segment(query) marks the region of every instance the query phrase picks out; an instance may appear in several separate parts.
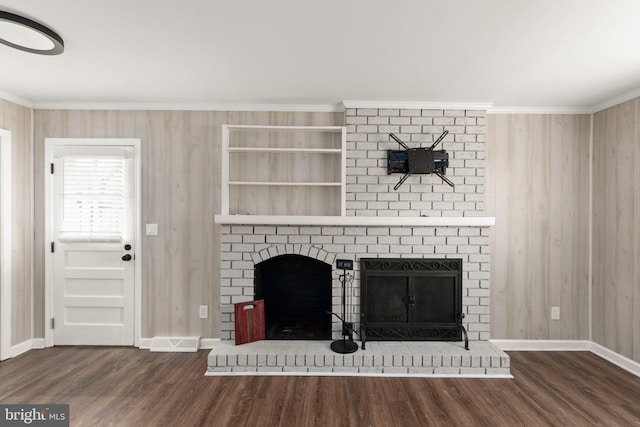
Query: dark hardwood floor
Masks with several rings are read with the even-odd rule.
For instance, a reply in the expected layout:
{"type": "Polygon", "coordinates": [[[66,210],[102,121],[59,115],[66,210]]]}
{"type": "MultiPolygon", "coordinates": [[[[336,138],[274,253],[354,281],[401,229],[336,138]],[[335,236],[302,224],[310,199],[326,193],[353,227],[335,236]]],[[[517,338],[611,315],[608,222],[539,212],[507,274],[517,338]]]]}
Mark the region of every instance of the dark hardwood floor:
{"type": "Polygon", "coordinates": [[[129,348],[57,347],[43,350],[35,350],[0,364],[0,403],[44,404],[65,403],[70,405],[71,425],[96,426],[111,425],[134,426],[444,426],[536,426],[540,425],[571,426],[603,425],[608,426],[640,425],[640,379],[587,352],[510,352],[513,379],[374,378],[356,377],[204,377],[208,350],[195,353],[157,353],[129,348]]]}

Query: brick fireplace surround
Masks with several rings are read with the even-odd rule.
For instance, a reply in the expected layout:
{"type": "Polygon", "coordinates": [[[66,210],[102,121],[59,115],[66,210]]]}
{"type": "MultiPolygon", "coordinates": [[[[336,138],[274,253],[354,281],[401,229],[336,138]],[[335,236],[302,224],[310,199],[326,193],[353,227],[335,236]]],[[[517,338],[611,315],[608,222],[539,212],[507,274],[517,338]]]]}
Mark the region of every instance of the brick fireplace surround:
{"type": "MultiPolygon", "coordinates": [[[[418,258],[455,257],[463,259],[463,308],[465,315],[464,324],[471,340],[489,340],[489,334],[489,237],[487,228],[473,227],[428,227],[314,226],[223,226],[222,244],[231,250],[223,253],[222,286],[221,292],[222,308],[221,339],[230,341],[234,336],[233,303],[254,300],[253,276],[255,264],[279,255],[292,254],[307,256],[333,265],[332,299],[334,312],[339,313],[341,301],[341,285],[338,279],[339,271],[335,269],[335,259],[342,258],[357,260],[368,257],[397,257],[418,258]]],[[[353,304],[347,309],[352,321],[359,323],[359,262],[354,262],[353,304]]],[[[333,322],[334,338],[339,338],[340,323],[333,322]]]]}
{"type": "MultiPolygon", "coordinates": [[[[463,301],[464,325],[468,332],[470,342],[487,342],[490,332],[490,245],[489,230],[494,218],[485,218],[485,112],[477,110],[418,109],[412,110],[377,108],[345,108],[345,123],[347,127],[346,148],[346,217],[324,217],[317,225],[304,217],[282,222],[239,223],[233,216],[215,218],[221,225],[221,340],[231,340],[234,336],[233,304],[254,299],[254,268],[257,263],[279,255],[290,254],[304,255],[332,265],[333,311],[340,312],[341,288],[334,262],[337,258],[354,259],[354,275],[352,303],[347,310],[352,321],[359,325],[359,258],[375,257],[436,258],[461,258],[463,262],[463,301]],[[453,190],[434,175],[411,176],[396,192],[393,188],[401,176],[397,174],[386,175],[387,149],[398,149],[398,145],[389,138],[389,133],[394,133],[412,147],[429,146],[445,130],[450,131],[439,149],[445,149],[449,154],[448,178],[456,184],[453,190]]],[[[335,321],[332,328],[334,338],[340,338],[340,323],[335,321]]],[[[505,365],[508,374],[508,355],[506,359],[505,365]]]]}

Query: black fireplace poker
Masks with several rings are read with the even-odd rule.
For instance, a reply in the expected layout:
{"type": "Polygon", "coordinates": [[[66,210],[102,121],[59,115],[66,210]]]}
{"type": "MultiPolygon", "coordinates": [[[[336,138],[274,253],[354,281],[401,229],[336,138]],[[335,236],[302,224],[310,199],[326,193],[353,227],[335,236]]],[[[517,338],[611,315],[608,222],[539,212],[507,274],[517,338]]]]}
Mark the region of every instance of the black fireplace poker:
{"type": "Polygon", "coordinates": [[[332,313],[342,321],[342,339],[333,341],[330,346],[333,351],[340,354],[347,354],[352,353],[358,350],[358,344],[353,339],[353,323],[346,321],[346,309],[347,281],[352,282],[353,276],[347,274],[347,270],[353,270],[353,261],[349,260],[337,260],[336,265],[337,269],[342,269],[342,273],[339,277],[342,287],[342,316],[332,313]]]}

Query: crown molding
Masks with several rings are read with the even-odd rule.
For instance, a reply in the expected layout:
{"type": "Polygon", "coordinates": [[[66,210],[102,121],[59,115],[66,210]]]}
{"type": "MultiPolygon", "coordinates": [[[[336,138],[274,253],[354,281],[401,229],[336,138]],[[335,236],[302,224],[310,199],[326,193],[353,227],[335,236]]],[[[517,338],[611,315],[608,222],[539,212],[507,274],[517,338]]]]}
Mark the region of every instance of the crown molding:
{"type": "Polygon", "coordinates": [[[618,96],[602,102],[596,105],[592,109],[592,113],[596,113],[602,111],[606,109],[623,103],[638,97],[640,97],[640,88],[627,92],[618,96]]]}
{"type": "Polygon", "coordinates": [[[487,110],[487,114],[573,114],[591,114],[593,108],[589,107],[515,107],[503,106],[501,107],[492,107],[487,110]]]}
{"type": "Polygon", "coordinates": [[[0,99],[7,101],[29,108],[34,108],[34,103],[31,101],[2,90],[0,90],[0,99]]]}
{"type": "Polygon", "coordinates": [[[533,107],[511,106],[495,106],[491,103],[424,102],[410,101],[344,101],[334,104],[262,104],[240,103],[145,103],[131,102],[127,103],[107,102],[35,102],[18,96],[0,89],[0,98],[27,108],[38,109],[63,110],[144,110],[157,111],[161,110],[178,111],[230,111],[281,112],[343,112],[347,108],[404,109],[439,109],[462,110],[476,110],[485,111],[489,114],[587,114],[596,113],[636,98],[640,96],[639,88],[607,100],[590,107],[533,107]]]}
{"type": "Polygon", "coordinates": [[[487,109],[487,114],[593,114],[615,106],[636,98],[640,97],[640,88],[633,90],[609,99],[590,107],[520,107],[498,106],[493,106],[487,109]]]}
{"type": "Polygon", "coordinates": [[[344,108],[355,108],[394,109],[416,109],[427,110],[431,109],[442,110],[487,110],[494,104],[488,103],[467,103],[445,102],[393,101],[342,101],[344,108]]]}
{"type": "Polygon", "coordinates": [[[229,111],[282,112],[343,112],[341,104],[239,104],[231,103],[227,104],[215,103],[122,103],[99,102],[89,103],[63,102],[37,102],[33,104],[33,108],[38,109],[61,110],[142,110],[157,111],[161,110],[168,111],[229,111]]]}

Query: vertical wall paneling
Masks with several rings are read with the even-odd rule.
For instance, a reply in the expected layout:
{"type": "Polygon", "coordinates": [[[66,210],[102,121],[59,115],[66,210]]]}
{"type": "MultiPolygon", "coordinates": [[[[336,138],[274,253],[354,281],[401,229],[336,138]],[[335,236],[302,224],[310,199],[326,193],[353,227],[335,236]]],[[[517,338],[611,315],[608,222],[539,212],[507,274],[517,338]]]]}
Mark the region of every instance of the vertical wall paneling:
{"type": "MultiPolygon", "coordinates": [[[[98,111],[36,110],[34,119],[35,149],[35,212],[41,212],[43,200],[44,165],[43,160],[44,138],[91,137],[129,137],[142,139],[142,222],[159,224],[159,236],[143,236],[141,244],[144,261],[142,273],[142,337],[188,335],[215,338],[219,336],[220,228],[213,223],[213,216],[220,211],[221,125],[226,124],[295,125],[342,125],[344,119],[342,113],[299,113],[180,111],[98,111]],[[200,319],[197,312],[200,305],[209,305],[209,319],[200,319]]],[[[37,247],[35,265],[36,337],[43,336],[44,319],[41,313],[44,299],[44,248],[37,247]]],[[[36,216],[35,242],[43,242],[43,219],[36,216]]]]}
{"type": "Polygon", "coordinates": [[[640,100],[636,99],[634,103],[633,119],[634,127],[634,137],[632,143],[634,148],[633,157],[634,172],[633,177],[633,190],[634,194],[633,217],[633,231],[631,235],[634,243],[632,264],[634,269],[632,280],[629,285],[633,287],[631,294],[631,298],[633,298],[631,321],[632,356],[633,360],[640,363],[640,191],[638,187],[640,180],[640,100]]]}
{"type": "Polygon", "coordinates": [[[492,337],[502,339],[588,339],[588,257],[589,145],[590,119],[588,115],[489,115],[487,133],[487,192],[488,214],[496,217],[496,226],[492,229],[491,270],[492,337]],[[561,320],[550,320],[550,306],[560,306],[561,320]]]}
{"type": "Polygon", "coordinates": [[[11,311],[12,299],[11,295],[12,287],[12,179],[11,171],[12,165],[11,144],[12,146],[11,131],[0,128],[0,360],[5,360],[11,356],[11,311]]]}
{"type": "Polygon", "coordinates": [[[12,225],[12,300],[11,327],[12,345],[19,344],[32,338],[32,319],[33,315],[32,304],[32,276],[33,268],[32,245],[32,196],[33,192],[32,163],[31,109],[0,99],[0,127],[12,132],[12,216],[13,220],[12,225]],[[20,217],[20,221],[14,220],[20,217]]]}
{"type": "MultiPolygon", "coordinates": [[[[140,137],[143,142],[143,223],[159,223],[160,235],[144,237],[142,336],[181,334],[217,337],[219,325],[219,226],[213,224],[212,216],[220,210],[220,133],[222,124],[305,125],[343,125],[342,113],[187,112],[163,111],[84,111],[36,110],[34,117],[34,141],[31,137],[31,110],[0,99],[0,127],[13,131],[13,216],[26,220],[13,223],[12,345],[43,335],[44,263],[42,199],[44,137],[140,137]],[[209,319],[198,319],[197,305],[210,305],[209,319]],[[32,199],[36,215],[31,223],[32,199]]],[[[497,217],[492,239],[492,337],[510,339],[588,339],[588,281],[589,117],[585,115],[488,115],[487,120],[487,214],[497,217]],[[561,307],[561,321],[550,321],[550,306],[561,307]]],[[[592,215],[593,257],[592,320],[594,341],[640,362],[640,284],[640,196],[636,182],[640,182],[640,101],[636,99],[593,115],[593,192],[592,215]]]]}
{"type": "Polygon", "coordinates": [[[594,153],[593,172],[593,290],[592,304],[593,320],[593,341],[636,361],[640,361],[640,257],[640,164],[640,99],[636,98],[595,114],[593,138],[594,153]]]}

